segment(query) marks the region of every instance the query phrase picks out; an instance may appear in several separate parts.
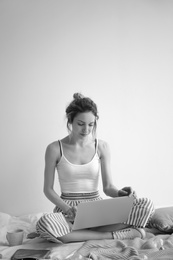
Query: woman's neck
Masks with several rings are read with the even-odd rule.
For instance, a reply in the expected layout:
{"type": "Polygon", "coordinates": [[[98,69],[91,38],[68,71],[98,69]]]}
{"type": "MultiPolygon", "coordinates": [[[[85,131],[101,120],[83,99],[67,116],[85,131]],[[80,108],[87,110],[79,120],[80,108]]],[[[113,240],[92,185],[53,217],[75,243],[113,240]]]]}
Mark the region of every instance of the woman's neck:
{"type": "Polygon", "coordinates": [[[71,133],[68,137],[68,143],[71,144],[78,146],[84,147],[85,146],[91,143],[92,141],[93,143],[93,140],[91,136],[88,136],[84,138],[77,138],[73,135],[71,133]]]}

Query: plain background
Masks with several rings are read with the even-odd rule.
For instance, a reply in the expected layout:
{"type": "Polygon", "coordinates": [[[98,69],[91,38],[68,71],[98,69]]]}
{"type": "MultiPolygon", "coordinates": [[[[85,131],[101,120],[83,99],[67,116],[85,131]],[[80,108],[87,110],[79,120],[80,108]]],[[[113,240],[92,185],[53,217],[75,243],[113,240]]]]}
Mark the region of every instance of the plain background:
{"type": "MultiPolygon", "coordinates": [[[[80,92],[91,98],[97,103],[99,111],[98,137],[107,141],[110,145],[112,157],[111,167],[114,183],[119,189],[125,186],[132,186],[136,191],[139,197],[150,197],[156,206],[165,206],[173,204],[172,193],[173,151],[173,17],[173,0],[163,0],[10,0],[0,0],[0,7],[0,138],[0,211],[16,215],[31,213],[52,211],[54,205],[43,195],[43,178],[45,149],[49,143],[62,138],[67,134],[65,114],[65,109],[71,100],[74,92],[80,92]]],[[[59,192],[58,179],[54,188],[59,192]]]]}

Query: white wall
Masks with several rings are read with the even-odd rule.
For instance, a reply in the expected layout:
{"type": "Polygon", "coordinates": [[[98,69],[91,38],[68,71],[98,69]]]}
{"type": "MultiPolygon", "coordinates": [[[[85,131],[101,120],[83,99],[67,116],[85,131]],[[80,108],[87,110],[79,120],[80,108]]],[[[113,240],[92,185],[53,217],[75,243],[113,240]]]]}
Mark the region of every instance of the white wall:
{"type": "Polygon", "coordinates": [[[100,117],[99,124],[99,137],[108,141],[112,151],[112,170],[114,181],[118,188],[128,185],[132,186],[140,197],[146,196],[151,198],[157,206],[173,205],[171,177],[173,169],[173,106],[172,102],[173,98],[173,1],[165,0],[50,0],[0,0],[0,49],[1,53],[0,64],[0,118],[1,122],[0,133],[0,211],[16,215],[35,212],[51,211],[53,206],[45,197],[42,191],[43,183],[44,155],[46,147],[49,143],[66,135],[65,107],[72,99],[73,93],[79,91],[93,99],[98,105],[100,117]]]}

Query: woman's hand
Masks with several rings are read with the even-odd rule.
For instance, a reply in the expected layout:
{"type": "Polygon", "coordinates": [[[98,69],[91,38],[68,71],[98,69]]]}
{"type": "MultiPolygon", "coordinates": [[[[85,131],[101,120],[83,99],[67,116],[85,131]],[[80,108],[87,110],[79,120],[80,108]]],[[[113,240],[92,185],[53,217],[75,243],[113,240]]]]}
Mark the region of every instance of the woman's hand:
{"type": "Polygon", "coordinates": [[[135,195],[136,196],[135,190],[134,192],[133,189],[130,187],[125,187],[123,188],[118,191],[118,195],[119,197],[126,196],[130,196],[135,195]]]}
{"type": "Polygon", "coordinates": [[[74,222],[75,216],[76,216],[77,208],[77,206],[76,208],[75,206],[70,208],[66,211],[65,215],[66,219],[67,219],[69,220],[67,221],[74,222]]]}

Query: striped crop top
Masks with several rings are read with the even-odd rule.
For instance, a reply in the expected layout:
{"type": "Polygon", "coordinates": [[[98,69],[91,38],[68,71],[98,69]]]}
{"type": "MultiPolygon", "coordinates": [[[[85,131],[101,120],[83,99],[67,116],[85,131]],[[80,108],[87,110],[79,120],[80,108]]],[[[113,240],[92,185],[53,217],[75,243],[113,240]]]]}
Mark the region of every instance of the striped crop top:
{"type": "Polygon", "coordinates": [[[59,180],[61,191],[61,192],[66,193],[88,193],[98,191],[99,180],[100,172],[100,161],[97,150],[98,150],[98,140],[96,140],[96,149],[95,154],[90,162],[85,164],[80,165],[74,164],[68,161],[63,152],[63,146],[61,141],[59,140],[60,147],[61,153],[61,158],[56,167],[57,169],[59,180]]]}

